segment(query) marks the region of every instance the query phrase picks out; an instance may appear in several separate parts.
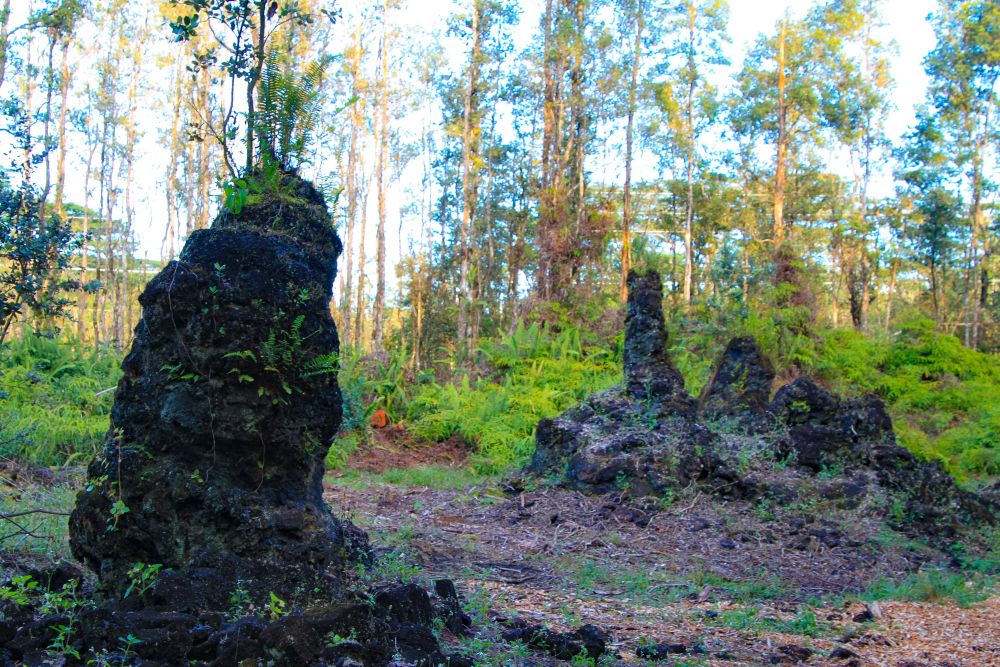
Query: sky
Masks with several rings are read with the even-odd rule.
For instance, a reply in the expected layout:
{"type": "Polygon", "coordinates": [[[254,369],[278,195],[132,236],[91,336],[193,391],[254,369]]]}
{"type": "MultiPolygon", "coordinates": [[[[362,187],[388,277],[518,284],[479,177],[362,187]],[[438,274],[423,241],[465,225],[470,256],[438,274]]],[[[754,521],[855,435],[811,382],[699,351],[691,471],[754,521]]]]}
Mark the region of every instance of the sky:
{"type": "MultiPolygon", "coordinates": [[[[895,40],[897,52],[893,59],[892,73],[896,81],[887,135],[894,139],[900,137],[913,122],[915,105],[923,101],[927,83],[921,61],[934,44],[934,37],[926,16],[936,8],[936,0],[883,0],[882,9],[885,22],[882,40],[895,40]]],[[[166,221],[162,175],[165,171],[167,156],[156,142],[162,116],[149,112],[142,122],[145,132],[141,145],[141,167],[136,188],[139,217],[137,228],[140,256],[159,259],[166,221]]],[[[812,3],[807,0],[730,0],[729,46],[730,73],[738,70],[744,54],[761,33],[771,33],[786,10],[793,17],[801,17],[812,3]]],[[[411,167],[390,194],[387,233],[388,262],[391,268],[398,260],[400,248],[405,248],[414,231],[405,225],[399,226],[400,210],[406,203],[418,172],[411,167]]],[[[403,0],[402,23],[426,32],[443,31],[445,18],[459,9],[460,3],[453,0],[403,0]]],[[[521,22],[514,33],[518,49],[526,45],[537,27],[543,1],[522,2],[521,22]]],[[[617,156],[612,156],[603,163],[591,165],[595,181],[618,182],[622,171],[617,156]]],[[[82,160],[79,164],[72,168],[67,189],[69,198],[83,202],[82,160]]],[[[637,180],[655,177],[655,161],[648,154],[637,159],[637,180]]],[[[25,12],[30,0],[16,0],[11,7],[16,11],[11,24],[16,24],[18,11],[25,12]]],[[[348,15],[362,5],[356,0],[340,0],[348,15]]],[[[458,68],[466,55],[458,50],[450,54],[451,66],[458,68]]],[[[155,14],[151,19],[155,33],[159,19],[155,14]]],[[[369,248],[368,257],[374,257],[374,248],[369,248]]],[[[170,48],[164,39],[160,48],[170,48]]],[[[892,186],[886,182],[881,187],[887,190],[892,186]]],[[[835,156],[830,156],[831,163],[837,162],[835,156]]],[[[831,170],[839,170],[835,164],[831,164],[831,170]]],[[[369,221],[376,219],[372,210],[369,221]]]]}

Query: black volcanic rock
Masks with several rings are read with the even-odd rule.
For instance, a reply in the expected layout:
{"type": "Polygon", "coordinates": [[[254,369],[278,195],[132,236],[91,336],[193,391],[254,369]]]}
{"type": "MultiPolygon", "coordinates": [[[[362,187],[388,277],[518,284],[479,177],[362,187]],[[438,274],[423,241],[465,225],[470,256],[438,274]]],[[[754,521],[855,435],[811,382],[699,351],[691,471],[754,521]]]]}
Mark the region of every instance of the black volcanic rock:
{"type": "Polygon", "coordinates": [[[849,510],[880,502],[887,521],[906,532],[926,536],[946,545],[973,525],[996,525],[999,511],[996,493],[975,494],[961,489],[937,462],[923,462],[896,443],[891,419],[877,395],[842,400],[804,376],[779,389],[768,403],[775,372],[752,338],[733,339],[719,359],[695,411],[667,349],[658,275],[631,273],[625,335],[624,385],[592,395],[557,417],[539,421],[536,431],[536,451],[524,472],[558,479],[560,485],[586,492],[634,498],[645,496],[673,497],[676,491],[696,484],[713,495],[734,499],[759,499],[780,505],[809,501],[849,510]],[[896,499],[895,519],[885,506],[884,498],[896,499]]]}
{"type": "Polygon", "coordinates": [[[647,401],[666,413],[689,414],[693,407],[692,399],[685,391],[683,377],[673,364],[667,349],[667,335],[662,308],[662,283],[660,275],[653,270],[643,274],[630,270],[627,280],[628,296],[625,324],[624,368],[626,392],[635,400],[647,401]]]}
{"type": "Polygon", "coordinates": [[[98,574],[103,592],[121,598],[134,578],[128,572],[137,564],[160,564],[173,588],[172,598],[195,608],[226,608],[238,582],[256,600],[266,600],[271,591],[286,600],[339,587],[336,575],[365,552],[363,533],[334,517],[322,500],[323,459],[342,418],[342,401],[336,378],[338,336],[328,308],[340,245],[322,196],[306,182],[293,177],[294,195],[249,206],[238,216],[223,211],[210,229],[193,232],[178,260],[170,262],[147,286],[140,299],[143,310],[115,397],[110,429],[102,452],[90,465],[87,489],[80,494],[69,524],[73,554],[98,574]]]}
{"type": "Polygon", "coordinates": [[[698,414],[700,418],[710,420],[724,418],[735,418],[744,422],[745,426],[752,430],[763,430],[773,425],[773,420],[768,418],[770,393],[775,374],[772,364],[762,353],[755,340],[749,337],[739,337],[731,340],[722,354],[698,402],[698,414]]]}

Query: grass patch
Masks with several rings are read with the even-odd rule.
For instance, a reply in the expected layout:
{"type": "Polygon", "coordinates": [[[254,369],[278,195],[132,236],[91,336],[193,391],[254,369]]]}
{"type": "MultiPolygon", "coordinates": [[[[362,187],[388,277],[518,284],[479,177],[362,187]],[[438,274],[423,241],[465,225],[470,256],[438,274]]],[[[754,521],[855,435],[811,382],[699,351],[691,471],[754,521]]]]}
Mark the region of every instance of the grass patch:
{"type": "Polygon", "coordinates": [[[806,637],[815,637],[831,634],[836,629],[829,624],[818,621],[815,612],[810,608],[803,608],[793,618],[785,619],[761,615],[759,610],[751,608],[746,608],[722,612],[716,617],[705,620],[710,624],[754,633],[763,632],[771,632],[788,634],[806,637]]]}
{"type": "Polygon", "coordinates": [[[882,600],[899,600],[919,602],[952,603],[962,607],[967,607],[986,599],[997,593],[997,577],[978,573],[973,571],[949,571],[937,569],[926,569],[911,575],[901,581],[882,579],[872,584],[860,598],[867,601],[882,600]]]}
{"type": "Polygon", "coordinates": [[[613,591],[628,595],[638,602],[653,605],[660,605],[675,602],[697,590],[694,583],[680,580],[676,577],[667,578],[666,573],[659,573],[646,569],[622,566],[611,566],[586,558],[561,562],[559,566],[575,587],[587,593],[598,591],[613,591]]]}
{"type": "Polygon", "coordinates": [[[726,579],[714,573],[702,570],[695,573],[691,576],[692,585],[699,590],[707,586],[724,593],[728,598],[741,603],[750,603],[755,601],[776,599],[788,595],[790,591],[786,582],[778,576],[761,572],[757,578],[743,581],[735,581],[726,579]]]}
{"type": "Polygon", "coordinates": [[[328,476],[327,480],[331,483],[354,488],[363,488],[374,485],[386,485],[406,487],[425,487],[431,490],[445,490],[460,489],[490,481],[490,478],[479,475],[468,468],[456,468],[440,465],[432,465],[419,467],[402,469],[393,469],[380,473],[375,473],[352,470],[346,470],[336,476],[328,476]]]}

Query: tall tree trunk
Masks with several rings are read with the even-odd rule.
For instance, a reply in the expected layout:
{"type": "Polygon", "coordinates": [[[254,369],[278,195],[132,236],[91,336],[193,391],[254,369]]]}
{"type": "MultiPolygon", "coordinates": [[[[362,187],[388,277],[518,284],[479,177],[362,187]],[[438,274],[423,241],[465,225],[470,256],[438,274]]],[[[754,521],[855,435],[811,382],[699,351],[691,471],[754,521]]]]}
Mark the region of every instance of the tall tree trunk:
{"type": "Polygon", "coordinates": [[[358,281],[355,316],[355,334],[354,338],[355,344],[359,349],[364,347],[362,336],[362,327],[364,311],[365,273],[366,250],[365,246],[366,240],[368,187],[365,187],[361,210],[361,222],[358,246],[359,257],[358,268],[358,281]]]}
{"type": "MultiPolygon", "coordinates": [[[[88,130],[88,141],[90,148],[88,155],[84,180],[84,196],[82,230],[83,242],[81,248],[81,263],[80,278],[77,289],[77,337],[80,341],[84,341],[85,331],[85,319],[87,303],[87,293],[85,289],[87,281],[90,222],[90,183],[93,161],[97,148],[97,144],[91,141],[88,130]]],[[[98,344],[95,338],[94,345],[98,344]]]]}
{"type": "Polygon", "coordinates": [[[561,299],[568,283],[567,274],[570,270],[565,261],[568,247],[570,206],[568,195],[568,176],[573,142],[564,140],[566,102],[562,82],[568,70],[566,59],[566,45],[560,42],[562,21],[555,0],[546,0],[543,33],[544,37],[543,92],[543,127],[541,175],[538,199],[539,208],[537,234],[539,256],[536,271],[536,295],[543,300],[561,299]]]}
{"type": "Polygon", "coordinates": [[[684,238],[685,248],[685,266],[683,296],[686,310],[690,312],[693,296],[693,277],[694,265],[693,256],[694,194],[695,134],[694,129],[694,95],[697,82],[695,56],[695,28],[696,10],[693,0],[688,0],[688,47],[687,51],[688,81],[685,114],[685,138],[687,142],[687,149],[685,157],[686,201],[684,238]]]}
{"type": "MultiPolygon", "coordinates": [[[[355,241],[354,237],[358,212],[359,190],[360,183],[359,174],[362,146],[361,135],[364,119],[361,84],[361,61],[363,53],[361,41],[362,19],[359,17],[353,33],[353,42],[349,57],[352,95],[356,100],[350,107],[350,118],[351,124],[345,184],[345,191],[347,195],[347,222],[344,265],[344,285],[341,296],[341,319],[345,332],[351,331],[351,307],[353,288],[353,262],[355,241]]],[[[353,343],[358,346],[361,342],[355,337],[353,343]]],[[[361,269],[363,272],[363,259],[361,269]]]]}
{"type": "Polygon", "coordinates": [[[133,266],[132,248],[134,244],[135,208],[133,193],[135,166],[135,153],[138,136],[136,120],[138,105],[139,84],[142,74],[142,50],[146,22],[138,31],[134,39],[128,96],[128,110],[126,118],[126,141],[124,158],[126,163],[125,206],[125,227],[123,231],[122,274],[122,288],[118,295],[119,301],[115,310],[115,337],[124,345],[126,341],[126,331],[133,318],[133,304],[130,294],[131,273],[133,266]]]}
{"type": "Polygon", "coordinates": [[[71,40],[67,37],[62,41],[61,50],[60,97],[60,108],[58,124],[58,146],[59,150],[57,164],[57,169],[54,199],[54,208],[60,219],[65,219],[64,206],[64,194],[66,171],[67,140],[66,125],[68,106],[68,99],[70,88],[70,78],[68,54],[71,40]]]}
{"type": "Polygon", "coordinates": [[[785,46],[787,29],[786,20],[783,20],[781,25],[778,60],[777,64],[778,72],[777,108],[778,130],[773,201],[774,244],[777,249],[783,242],[785,235],[784,211],[789,138],[787,125],[786,82],[785,46]]]}
{"type": "MultiPolygon", "coordinates": [[[[573,237],[578,238],[583,228],[587,213],[586,198],[586,182],[585,161],[589,121],[587,105],[584,90],[586,76],[583,64],[583,57],[585,49],[585,12],[586,0],[575,0],[575,37],[577,44],[572,50],[572,68],[570,74],[570,106],[573,125],[573,132],[569,147],[573,154],[571,172],[574,184],[574,195],[571,200],[574,222],[573,237]]],[[[563,276],[559,291],[560,300],[565,301],[572,283],[578,279],[581,262],[576,259],[577,254],[567,248],[564,252],[560,264],[564,266],[569,263],[569,274],[563,276]]]]}
{"type": "Polygon", "coordinates": [[[8,56],[8,27],[10,12],[10,0],[3,0],[3,4],[0,7],[0,88],[1,90],[5,79],[6,67],[8,56]]]}
{"type": "Polygon", "coordinates": [[[47,59],[45,81],[46,94],[43,123],[43,138],[45,173],[44,185],[41,192],[41,201],[47,201],[51,186],[51,152],[48,148],[51,141],[52,100],[55,88],[54,54],[57,41],[57,34],[51,29],[48,36],[49,40],[47,50],[47,59]]]}
{"type": "Polygon", "coordinates": [[[377,276],[376,291],[373,307],[373,349],[375,354],[383,355],[385,281],[385,228],[386,220],[387,156],[389,136],[388,109],[389,86],[388,53],[390,46],[390,35],[388,27],[388,17],[389,1],[383,4],[383,31],[382,42],[379,121],[379,145],[376,170],[377,186],[378,220],[376,232],[376,254],[377,276]]]}
{"type": "Polygon", "coordinates": [[[471,357],[472,349],[471,323],[473,303],[470,269],[470,231],[477,200],[476,176],[473,172],[477,155],[478,111],[478,96],[481,43],[480,25],[481,1],[472,0],[471,30],[473,43],[470,51],[467,84],[463,102],[462,143],[462,203],[459,250],[459,306],[456,323],[457,332],[456,345],[460,358],[465,362],[471,357]]]}
{"type": "Polygon", "coordinates": [[[982,275],[980,249],[984,234],[982,197],[984,188],[982,175],[985,140],[985,133],[977,135],[972,159],[973,169],[970,176],[971,201],[969,211],[971,237],[969,252],[969,271],[965,299],[966,323],[964,340],[967,347],[978,348],[979,344],[980,312],[981,301],[980,294],[982,290],[979,281],[982,275]]]}
{"type": "Polygon", "coordinates": [[[631,268],[631,252],[632,198],[631,186],[634,132],[634,121],[641,53],[645,3],[640,1],[637,6],[635,42],[633,48],[628,96],[626,131],[625,176],[623,190],[621,269],[619,285],[619,297],[623,305],[627,298],[627,276],[631,268]]]}
{"type": "MultiPolygon", "coordinates": [[[[195,222],[195,229],[203,229],[208,227],[210,223],[210,189],[212,177],[212,151],[214,144],[208,141],[197,142],[197,214],[195,222]]],[[[208,124],[213,124],[213,108],[210,95],[212,82],[209,69],[202,69],[198,74],[197,91],[200,105],[206,115],[208,124]]]]}

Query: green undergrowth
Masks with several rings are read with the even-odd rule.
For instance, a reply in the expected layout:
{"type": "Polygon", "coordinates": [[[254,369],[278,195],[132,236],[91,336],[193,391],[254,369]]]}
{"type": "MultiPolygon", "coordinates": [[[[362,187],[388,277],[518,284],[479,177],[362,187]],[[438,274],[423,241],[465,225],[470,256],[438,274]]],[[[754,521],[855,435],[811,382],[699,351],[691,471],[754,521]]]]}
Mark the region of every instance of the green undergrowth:
{"type": "MultiPolygon", "coordinates": [[[[956,337],[936,332],[930,320],[914,320],[892,334],[863,335],[851,329],[792,328],[778,313],[748,311],[739,315],[698,313],[670,321],[671,352],[692,396],[701,392],[723,347],[733,335],[754,336],[783,379],[802,373],[814,376],[834,392],[851,397],[873,392],[883,398],[894,421],[898,441],[923,459],[940,461],[960,482],[988,482],[1000,474],[1000,357],[966,348],[956,337]]],[[[479,350],[480,372],[437,383],[430,372],[407,377],[405,358],[402,354],[363,369],[349,361],[341,378],[348,401],[349,426],[361,427],[371,410],[383,407],[394,421],[406,421],[411,434],[437,443],[457,433],[476,448],[471,462],[474,472],[496,474],[525,464],[534,451],[534,428],[540,418],[555,416],[588,395],[620,382],[621,339],[597,345],[585,332],[569,327],[558,333],[537,325],[520,325],[511,335],[482,342],[479,350]]]]}
{"type": "Polygon", "coordinates": [[[329,468],[341,467],[366,426],[367,419],[375,409],[385,410],[391,422],[405,421],[409,434],[432,443],[458,435],[474,447],[469,466],[476,475],[495,475],[526,464],[534,450],[534,431],[539,419],[558,415],[588,395],[621,382],[620,353],[614,346],[604,347],[587,341],[579,329],[567,328],[557,333],[536,324],[526,327],[520,324],[511,335],[482,342],[478,351],[479,365],[474,373],[463,374],[452,381],[437,381],[431,372],[414,374],[408,370],[408,359],[404,346],[386,358],[362,358],[356,351],[345,350],[342,355],[341,387],[345,398],[345,420],[341,438],[334,445],[327,460],[329,468]]]}
{"type": "Polygon", "coordinates": [[[987,481],[1000,476],[1000,363],[1000,356],[966,348],[956,337],[936,332],[932,320],[914,319],[890,335],[880,333],[868,336],[851,329],[811,329],[806,333],[783,326],[779,313],[750,312],[732,318],[680,319],[672,322],[672,353],[691,393],[697,395],[707,382],[718,355],[732,336],[749,335],[758,340],[766,356],[772,359],[780,376],[787,377],[800,372],[812,375],[836,393],[853,397],[872,392],[883,398],[894,421],[898,441],[923,459],[940,461],[959,481],[987,481]]]}
{"type": "MultiPolygon", "coordinates": [[[[734,335],[753,335],[785,379],[800,371],[813,375],[834,391],[850,396],[873,392],[883,397],[894,420],[898,441],[924,459],[939,461],[962,482],[990,482],[1000,474],[1000,357],[965,348],[954,336],[937,333],[929,320],[914,320],[891,334],[866,336],[849,329],[794,328],[782,311],[752,310],[741,312],[696,310],[689,318],[676,313],[670,323],[671,351],[692,395],[701,391],[724,344],[734,335]]],[[[473,370],[448,379],[428,371],[413,372],[405,345],[396,345],[394,354],[365,357],[345,347],[340,358],[345,411],[342,435],[330,450],[329,467],[341,469],[361,438],[372,411],[383,408],[393,423],[405,422],[411,435],[436,443],[457,434],[472,445],[471,473],[493,476],[525,464],[534,451],[534,431],[539,419],[557,415],[591,393],[607,388],[621,381],[621,337],[601,343],[593,333],[571,327],[556,330],[535,324],[519,326],[510,335],[481,341],[473,370]]],[[[0,348],[0,457],[32,465],[54,466],[85,462],[97,451],[106,432],[121,352],[87,346],[67,339],[51,339],[29,334],[0,348]]],[[[438,367],[455,369],[455,359],[445,358],[438,367]]]]}
{"type": "Polygon", "coordinates": [[[889,407],[900,443],[924,459],[939,461],[960,480],[981,477],[989,478],[1000,476],[1000,380],[1000,359],[996,356],[968,349],[954,336],[935,334],[929,321],[918,321],[889,340],[868,338],[847,330],[830,331],[821,341],[821,354],[816,366],[817,373],[836,388],[849,393],[873,392],[883,397],[889,407]]]}
{"type": "Polygon", "coordinates": [[[865,601],[882,600],[899,600],[936,603],[953,603],[962,607],[967,607],[984,600],[998,593],[998,576],[967,570],[924,569],[901,580],[884,579],[874,582],[860,597],[865,601]]]}
{"type": "Polygon", "coordinates": [[[114,387],[120,376],[120,352],[97,349],[68,340],[51,339],[30,334],[5,344],[0,349],[0,458],[15,459],[30,465],[57,466],[85,462],[98,451],[107,429],[114,391],[104,391],[114,387]]]}
{"type": "Polygon", "coordinates": [[[476,452],[470,461],[473,470],[481,474],[495,474],[527,463],[534,450],[534,429],[540,419],[557,415],[590,394],[620,382],[621,376],[619,357],[613,350],[583,343],[579,330],[569,328],[556,335],[537,325],[526,327],[519,325],[513,334],[494,341],[486,341],[479,349],[492,374],[477,380],[466,375],[454,384],[424,383],[415,393],[407,411],[412,434],[434,441],[442,441],[457,433],[475,446],[476,452]]]}

